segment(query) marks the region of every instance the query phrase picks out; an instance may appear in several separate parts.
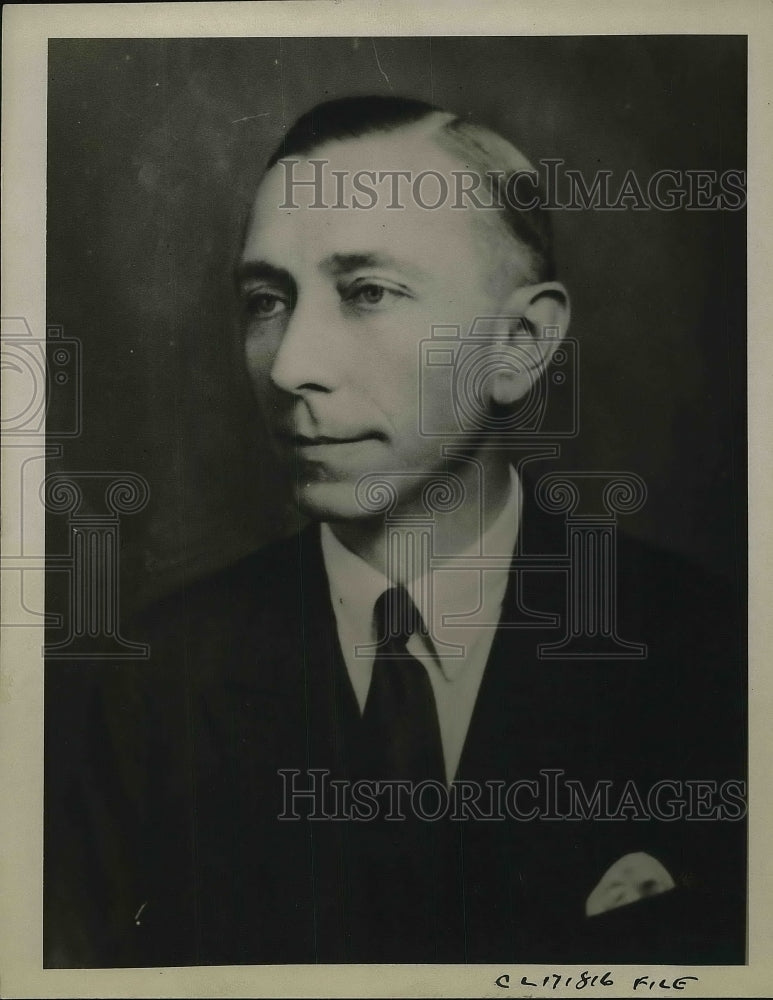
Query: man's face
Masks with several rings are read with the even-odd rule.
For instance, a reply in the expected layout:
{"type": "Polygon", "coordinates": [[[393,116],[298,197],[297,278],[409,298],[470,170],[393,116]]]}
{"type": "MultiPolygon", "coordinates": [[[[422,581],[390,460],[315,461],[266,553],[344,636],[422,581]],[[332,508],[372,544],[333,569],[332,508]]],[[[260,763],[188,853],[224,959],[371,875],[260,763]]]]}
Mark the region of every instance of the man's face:
{"type": "MultiPolygon", "coordinates": [[[[488,245],[488,223],[481,223],[479,208],[451,209],[452,196],[436,211],[423,208],[410,196],[410,186],[401,187],[403,208],[389,208],[390,187],[375,184],[381,195],[373,208],[311,208],[316,192],[310,187],[294,187],[291,201],[299,208],[279,208],[287,199],[287,168],[281,161],[268,172],[257,193],[239,267],[239,280],[244,309],[246,362],[270,430],[281,451],[295,466],[299,505],[312,517],[336,521],[365,515],[355,498],[355,484],[368,473],[384,473],[398,487],[401,505],[408,507],[430,473],[447,468],[440,446],[464,440],[456,426],[448,370],[420,372],[420,344],[437,324],[458,325],[465,334],[476,316],[497,314],[498,296],[488,245]],[[421,376],[425,425],[448,430],[443,438],[420,434],[418,387],[421,376]]],[[[332,171],[346,171],[348,178],[360,170],[437,170],[447,175],[460,166],[417,129],[404,130],[327,144],[308,155],[310,159],[326,159],[324,203],[332,207],[339,199],[332,171]]],[[[294,179],[312,179],[314,168],[304,158],[292,168],[294,179]]],[[[437,187],[430,178],[420,191],[425,204],[437,199],[437,187]]],[[[352,188],[348,182],[344,204],[351,206],[352,188]]]]}

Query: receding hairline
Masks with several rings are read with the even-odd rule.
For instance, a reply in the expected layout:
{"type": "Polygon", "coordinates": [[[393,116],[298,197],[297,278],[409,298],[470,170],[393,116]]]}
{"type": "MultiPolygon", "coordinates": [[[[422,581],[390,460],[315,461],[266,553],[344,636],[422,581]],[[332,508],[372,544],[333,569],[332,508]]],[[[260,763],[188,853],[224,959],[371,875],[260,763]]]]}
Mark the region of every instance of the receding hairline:
{"type": "Polygon", "coordinates": [[[555,277],[552,248],[552,235],[549,221],[539,209],[534,212],[516,208],[503,198],[500,183],[496,178],[526,172],[537,178],[537,172],[523,152],[504,136],[491,127],[465,119],[445,109],[426,104],[406,120],[369,122],[365,118],[355,129],[319,135],[317,142],[307,136],[301,147],[281,154],[278,148],[268,162],[266,173],[279,162],[312,157],[329,146],[338,146],[378,137],[413,133],[424,137],[465,169],[478,174],[484,182],[484,187],[502,208],[493,211],[469,206],[489,237],[496,239],[499,246],[490,248],[500,262],[502,273],[520,272],[521,282],[551,280],[555,277]]]}
{"type": "Polygon", "coordinates": [[[356,133],[320,137],[318,142],[309,145],[301,152],[292,152],[282,155],[276,154],[269,159],[266,172],[279,162],[294,159],[301,154],[306,159],[328,146],[340,145],[362,141],[372,137],[414,132],[421,134],[435,143],[438,149],[450,155],[464,167],[487,165],[480,161],[497,160],[497,167],[487,166],[488,170],[505,168],[511,171],[536,172],[532,164],[518,147],[491,127],[475,122],[467,121],[451,112],[432,107],[423,117],[393,124],[375,124],[356,133]]]}

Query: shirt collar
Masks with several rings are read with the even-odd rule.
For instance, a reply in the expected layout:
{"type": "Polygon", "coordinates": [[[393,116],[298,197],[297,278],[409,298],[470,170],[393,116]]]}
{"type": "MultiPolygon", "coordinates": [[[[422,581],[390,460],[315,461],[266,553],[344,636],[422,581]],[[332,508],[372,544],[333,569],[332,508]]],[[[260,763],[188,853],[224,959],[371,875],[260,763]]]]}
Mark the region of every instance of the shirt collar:
{"type": "MultiPolygon", "coordinates": [[[[474,568],[435,571],[433,579],[434,609],[424,607],[425,579],[411,581],[406,586],[430,630],[428,644],[447,679],[453,679],[464,666],[465,658],[455,654],[449,655],[444,647],[438,648],[432,641],[433,635],[449,647],[462,645],[469,650],[485,629],[442,623],[443,615],[466,614],[477,608],[476,618],[483,623],[497,623],[509,575],[509,565],[498,563],[483,569],[474,568]]],[[[373,611],[377,598],[393,584],[386,576],[353,553],[337,539],[329,525],[324,522],[321,526],[321,547],[337,621],[344,624],[348,638],[358,645],[368,645],[375,641],[373,611]]],[[[485,565],[485,556],[510,558],[514,552],[521,510],[521,487],[516,471],[511,466],[509,495],[503,509],[482,537],[477,539],[464,552],[453,555],[455,559],[477,558],[485,565]]]]}

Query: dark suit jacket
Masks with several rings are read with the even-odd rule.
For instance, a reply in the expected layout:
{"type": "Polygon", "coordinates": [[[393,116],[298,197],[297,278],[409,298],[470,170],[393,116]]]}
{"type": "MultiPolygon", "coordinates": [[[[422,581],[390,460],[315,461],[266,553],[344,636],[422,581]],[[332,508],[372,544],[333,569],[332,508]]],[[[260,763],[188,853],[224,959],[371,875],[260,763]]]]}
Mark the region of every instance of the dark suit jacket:
{"type": "MultiPolygon", "coordinates": [[[[630,819],[452,820],[398,824],[276,819],[283,809],[280,769],[326,769],[336,779],[356,773],[359,715],[340,649],[315,526],[165,600],[145,616],[143,627],[153,650],[150,662],[50,663],[47,674],[45,936],[47,966],[115,966],[306,962],[559,962],[740,963],[745,961],[745,829],[743,821],[630,819]],[[653,855],[672,873],[675,890],[595,917],[585,917],[586,898],[613,861],[634,850],[653,855]]],[[[589,795],[598,781],[611,782],[613,804],[629,780],[644,795],[657,780],[722,782],[745,777],[745,645],[738,596],[666,552],[620,537],[618,547],[619,635],[648,645],[646,660],[543,660],[536,645],[557,640],[556,630],[508,628],[519,600],[537,611],[564,612],[566,579],[563,573],[512,574],[498,631],[481,686],[457,777],[478,782],[532,780],[549,768],[582,782],[589,795]]],[[[519,545],[525,552],[560,552],[565,544],[563,521],[527,509],[519,545]]]]}

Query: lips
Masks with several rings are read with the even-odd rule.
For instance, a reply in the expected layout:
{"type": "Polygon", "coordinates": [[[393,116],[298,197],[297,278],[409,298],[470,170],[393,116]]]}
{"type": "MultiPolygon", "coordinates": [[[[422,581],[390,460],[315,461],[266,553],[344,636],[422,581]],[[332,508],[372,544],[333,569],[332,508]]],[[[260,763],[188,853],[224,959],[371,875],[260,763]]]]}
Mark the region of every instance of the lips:
{"type": "Polygon", "coordinates": [[[335,437],[323,435],[312,437],[308,437],[304,435],[293,435],[292,440],[295,445],[301,447],[312,447],[324,445],[333,445],[350,444],[375,439],[377,435],[371,434],[362,435],[335,437]]]}
{"type": "Polygon", "coordinates": [[[385,439],[383,435],[376,432],[370,432],[350,434],[338,434],[334,435],[322,434],[307,435],[303,434],[278,432],[278,436],[283,443],[298,448],[313,448],[325,446],[331,446],[353,444],[368,441],[385,439]]]}

